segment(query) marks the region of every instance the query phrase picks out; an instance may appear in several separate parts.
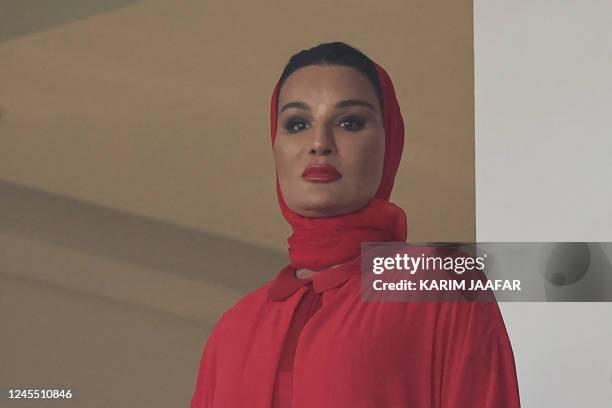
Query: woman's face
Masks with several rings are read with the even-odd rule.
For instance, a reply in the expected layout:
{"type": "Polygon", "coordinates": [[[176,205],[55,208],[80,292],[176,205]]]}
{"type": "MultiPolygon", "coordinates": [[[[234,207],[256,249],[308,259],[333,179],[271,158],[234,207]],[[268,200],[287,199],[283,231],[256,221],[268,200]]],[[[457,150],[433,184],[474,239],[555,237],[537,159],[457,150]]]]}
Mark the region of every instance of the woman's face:
{"type": "Polygon", "coordinates": [[[298,69],[285,80],[279,93],[278,116],[274,152],[277,173],[283,197],[288,207],[296,213],[311,217],[328,217],[351,213],[367,205],[378,189],[382,174],[385,150],[385,136],[381,109],[378,97],[372,84],[365,75],[351,67],[332,65],[314,65],[298,69]]]}

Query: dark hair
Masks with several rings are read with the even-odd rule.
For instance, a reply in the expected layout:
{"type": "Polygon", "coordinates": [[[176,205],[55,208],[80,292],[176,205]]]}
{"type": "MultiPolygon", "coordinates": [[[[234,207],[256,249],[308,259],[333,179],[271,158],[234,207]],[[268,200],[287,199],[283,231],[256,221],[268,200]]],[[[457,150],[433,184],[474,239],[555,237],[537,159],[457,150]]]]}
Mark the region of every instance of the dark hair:
{"type": "Polygon", "coordinates": [[[278,97],[281,88],[285,81],[292,73],[301,68],[313,65],[338,65],[351,67],[362,73],[372,84],[382,106],[382,91],[378,76],[373,61],[363,53],[357,49],[342,42],[331,42],[329,43],[323,43],[308,49],[303,50],[297,53],[290,58],[281,75],[278,88],[276,104],[278,105],[278,97]]]}

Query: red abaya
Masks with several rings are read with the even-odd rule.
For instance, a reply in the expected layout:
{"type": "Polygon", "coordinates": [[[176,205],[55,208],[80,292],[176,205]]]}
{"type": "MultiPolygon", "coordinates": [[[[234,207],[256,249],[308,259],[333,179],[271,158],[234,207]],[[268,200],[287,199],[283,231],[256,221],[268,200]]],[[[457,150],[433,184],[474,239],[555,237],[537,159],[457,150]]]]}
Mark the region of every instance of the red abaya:
{"type": "MultiPolygon", "coordinates": [[[[277,179],[277,194],[282,213],[292,226],[293,234],[288,240],[291,263],[281,270],[275,279],[244,297],[219,319],[204,348],[190,408],[270,408],[376,408],[380,407],[415,408],[519,408],[519,394],[512,348],[497,304],[488,302],[445,302],[363,303],[360,297],[360,242],[406,241],[406,220],[402,210],[388,201],[403,149],[403,122],[391,81],[383,68],[375,65],[381,85],[385,134],[385,159],[381,184],[374,198],[362,209],[354,213],[328,218],[308,218],[292,212],[284,202],[277,179]],[[299,279],[294,274],[300,267],[319,271],[310,279],[299,279]]],[[[272,96],[271,113],[272,143],[275,139],[277,83],[272,96]]]]}

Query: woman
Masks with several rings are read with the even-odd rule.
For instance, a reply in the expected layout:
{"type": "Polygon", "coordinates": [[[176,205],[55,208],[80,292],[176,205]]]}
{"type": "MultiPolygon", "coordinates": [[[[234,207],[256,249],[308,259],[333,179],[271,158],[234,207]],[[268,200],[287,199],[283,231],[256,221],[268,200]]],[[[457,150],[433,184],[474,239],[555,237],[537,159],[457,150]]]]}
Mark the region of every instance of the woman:
{"type": "Polygon", "coordinates": [[[388,407],[501,408],[519,406],[518,388],[511,346],[497,303],[453,302],[365,303],[360,301],[359,266],[361,242],[406,241],[406,219],[402,210],[388,201],[403,150],[404,125],[391,80],[383,69],[359,51],[343,43],[326,43],[301,52],[291,58],[274,89],[271,104],[272,143],[277,172],[276,189],[281,210],[294,232],[288,240],[290,262],[272,281],[245,296],[220,318],[204,348],[191,408],[216,407],[288,407],[297,408],[388,407]]]}

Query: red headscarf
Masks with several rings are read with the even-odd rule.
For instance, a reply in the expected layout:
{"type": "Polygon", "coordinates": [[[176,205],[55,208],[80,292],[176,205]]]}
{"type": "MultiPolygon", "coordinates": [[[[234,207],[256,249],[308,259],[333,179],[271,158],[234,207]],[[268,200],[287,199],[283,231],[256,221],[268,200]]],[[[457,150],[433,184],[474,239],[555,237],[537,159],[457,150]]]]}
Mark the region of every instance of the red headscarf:
{"type": "MultiPolygon", "coordinates": [[[[382,104],[385,135],[385,152],[382,177],[379,187],[375,195],[366,206],[355,212],[334,217],[306,217],[291,211],[284,201],[277,176],[275,181],[278,200],[282,213],[293,229],[293,234],[288,238],[290,263],[296,269],[303,268],[318,270],[346,262],[360,255],[362,242],[405,241],[407,236],[407,224],[405,215],[402,209],[389,201],[390,196],[403,151],[404,139],[404,123],[391,79],[383,68],[374,63],[382,92],[382,104]]],[[[277,93],[280,87],[277,82],[272,93],[270,116],[272,146],[274,146],[277,124],[277,93]]]]}

